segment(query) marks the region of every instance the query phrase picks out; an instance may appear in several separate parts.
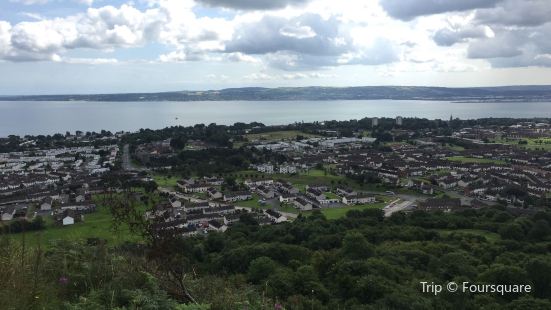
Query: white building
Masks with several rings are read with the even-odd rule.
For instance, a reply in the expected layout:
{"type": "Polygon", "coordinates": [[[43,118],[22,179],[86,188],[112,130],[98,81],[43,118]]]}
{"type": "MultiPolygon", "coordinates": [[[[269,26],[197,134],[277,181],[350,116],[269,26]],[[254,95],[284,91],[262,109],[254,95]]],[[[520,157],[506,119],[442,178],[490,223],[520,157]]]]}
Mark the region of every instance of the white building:
{"type": "Polygon", "coordinates": [[[271,174],[274,172],[274,166],[270,164],[262,164],[257,166],[257,171],[264,173],[271,174]]]}
{"type": "Polygon", "coordinates": [[[397,116],[396,119],[396,125],[401,126],[402,126],[403,122],[403,118],[401,116],[397,116]]]}

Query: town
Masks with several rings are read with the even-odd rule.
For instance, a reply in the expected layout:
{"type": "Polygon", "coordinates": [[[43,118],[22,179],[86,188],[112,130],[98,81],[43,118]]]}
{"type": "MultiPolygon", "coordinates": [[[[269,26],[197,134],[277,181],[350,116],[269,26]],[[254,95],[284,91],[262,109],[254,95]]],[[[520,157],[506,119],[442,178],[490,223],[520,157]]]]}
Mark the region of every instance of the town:
{"type": "Polygon", "coordinates": [[[4,231],[16,232],[44,228],[44,221],[52,227],[87,225],[87,218],[102,208],[109,209],[99,198],[109,193],[122,191],[122,187],[106,182],[109,178],[125,176],[138,187],[148,187],[141,195],[156,195],[149,211],[142,212],[144,219],[154,222],[153,229],[176,232],[184,236],[207,234],[212,231],[224,232],[246,214],[260,224],[278,224],[318,211],[330,218],[338,218],[351,210],[382,209],[386,217],[398,212],[427,211],[444,212],[500,206],[519,214],[531,214],[548,207],[551,194],[551,125],[547,119],[534,120],[492,119],[463,121],[456,119],[434,121],[397,117],[391,118],[366,118],[359,121],[339,122],[299,123],[283,126],[265,126],[259,123],[165,128],[159,131],[148,130],[132,133],[69,133],[54,136],[22,137],[11,136],[0,141],[3,152],[0,156],[0,211],[4,231]],[[40,224],[33,225],[38,216],[40,224]]]}

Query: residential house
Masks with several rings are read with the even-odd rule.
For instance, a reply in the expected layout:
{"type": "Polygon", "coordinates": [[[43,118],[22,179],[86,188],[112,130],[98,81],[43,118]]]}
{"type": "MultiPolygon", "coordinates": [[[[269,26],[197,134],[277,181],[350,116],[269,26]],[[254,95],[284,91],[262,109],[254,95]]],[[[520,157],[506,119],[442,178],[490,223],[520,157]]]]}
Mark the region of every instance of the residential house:
{"type": "Polygon", "coordinates": [[[314,204],[308,200],[300,197],[297,197],[293,202],[296,208],[301,209],[299,210],[305,211],[312,210],[314,206],[314,204]]]}
{"type": "Polygon", "coordinates": [[[352,205],[374,203],[376,200],[374,196],[367,195],[362,194],[358,194],[354,195],[344,195],[341,202],[347,205],[352,205]]]}
{"type": "Polygon", "coordinates": [[[231,202],[242,201],[252,199],[252,195],[250,192],[246,191],[240,191],[242,192],[238,192],[228,193],[223,195],[223,200],[226,202],[231,202]]]}
{"type": "Polygon", "coordinates": [[[211,199],[221,199],[223,197],[223,193],[216,189],[211,187],[207,191],[208,194],[211,199]]]}
{"type": "Polygon", "coordinates": [[[458,198],[432,198],[420,203],[418,208],[425,211],[440,211],[449,212],[453,210],[459,209],[461,206],[461,200],[458,198]]]}

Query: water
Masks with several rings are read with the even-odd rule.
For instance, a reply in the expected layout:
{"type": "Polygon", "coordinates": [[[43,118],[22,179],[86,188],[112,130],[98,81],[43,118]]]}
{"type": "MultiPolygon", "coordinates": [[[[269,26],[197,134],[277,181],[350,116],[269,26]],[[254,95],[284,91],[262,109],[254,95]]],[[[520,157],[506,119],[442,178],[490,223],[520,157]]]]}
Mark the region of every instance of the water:
{"type": "Polygon", "coordinates": [[[491,103],[460,103],[436,101],[425,101],[363,100],[361,101],[263,101],[259,102],[247,101],[161,102],[0,102],[0,136],[34,134],[48,134],[80,131],[99,131],[103,129],[113,131],[133,131],[143,128],[158,129],[175,125],[191,125],[202,123],[232,124],[236,122],[261,122],[267,125],[284,124],[303,121],[343,120],[358,119],[365,117],[393,117],[398,116],[434,119],[448,119],[451,115],[464,119],[490,117],[551,117],[551,102],[491,103]]]}

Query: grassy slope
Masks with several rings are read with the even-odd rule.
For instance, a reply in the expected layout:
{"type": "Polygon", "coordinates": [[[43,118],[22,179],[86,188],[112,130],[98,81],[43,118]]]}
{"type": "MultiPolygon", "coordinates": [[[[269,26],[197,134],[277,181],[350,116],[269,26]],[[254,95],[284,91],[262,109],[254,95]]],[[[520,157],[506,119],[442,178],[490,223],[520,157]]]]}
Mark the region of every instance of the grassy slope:
{"type": "Polygon", "coordinates": [[[132,235],[126,227],[121,227],[118,232],[113,231],[112,218],[109,209],[104,206],[99,206],[96,212],[84,215],[84,222],[64,227],[56,225],[50,217],[46,218],[46,229],[39,231],[13,235],[16,240],[24,241],[31,245],[37,245],[48,246],[52,241],[61,239],[66,240],[76,240],[90,238],[99,238],[107,240],[111,244],[119,244],[128,241],[139,241],[141,237],[132,235]]]}
{"type": "MultiPolygon", "coordinates": [[[[115,232],[113,228],[113,219],[108,207],[102,204],[101,199],[96,196],[95,199],[97,207],[96,212],[84,215],[84,221],[70,226],[58,226],[53,220],[51,216],[44,217],[46,224],[46,228],[40,231],[37,231],[11,235],[16,240],[22,241],[25,240],[26,244],[48,246],[53,240],[80,240],[90,238],[98,238],[107,240],[109,244],[120,244],[127,241],[140,241],[141,237],[136,235],[132,235],[128,228],[122,224],[115,232]]],[[[158,200],[158,196],[153,196],[153,204],[158,200]]]]}

